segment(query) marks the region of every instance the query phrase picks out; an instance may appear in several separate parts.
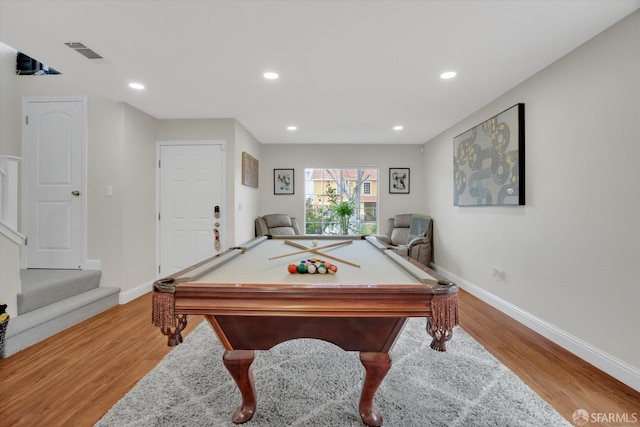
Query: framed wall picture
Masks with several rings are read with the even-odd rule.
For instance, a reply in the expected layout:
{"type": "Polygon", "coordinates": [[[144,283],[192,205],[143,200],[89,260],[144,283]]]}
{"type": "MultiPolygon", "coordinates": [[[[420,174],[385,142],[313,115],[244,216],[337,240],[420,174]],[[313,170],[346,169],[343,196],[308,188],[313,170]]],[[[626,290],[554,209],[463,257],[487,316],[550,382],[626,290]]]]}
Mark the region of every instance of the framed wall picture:
{"type": "Polygon", "coordinates": [[[453,138],[454,206],[484,206],[525,205],[525,127],[524,104],[519,103],[453,138]]]}
{"type": "Polygon", "coordinates": [[[410,168],[389,168],[389,193],[396,194],[409,194],[410,178],[410,168]]]}
{"type": "Polygon", "coordinates": [[[274,169],[274,194],[278,195],[289,194],[294,194],[295,183],[294,180],[294,169],[274,169]]]}
{"type": "Polygon", "coordinates": [[[242,152],[242,184],[252,187],[257,188],[259,187],[259,161],[251,156],[246,152],[242,152]]]}

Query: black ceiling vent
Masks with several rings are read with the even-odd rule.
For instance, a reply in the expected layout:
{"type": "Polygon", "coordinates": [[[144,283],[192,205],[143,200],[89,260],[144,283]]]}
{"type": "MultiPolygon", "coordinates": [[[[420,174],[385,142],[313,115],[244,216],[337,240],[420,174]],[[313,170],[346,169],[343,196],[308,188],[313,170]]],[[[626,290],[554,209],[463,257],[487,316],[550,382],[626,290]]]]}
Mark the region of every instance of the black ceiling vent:
{"type": "Polygon", "coordinates": [[[64,44],[73,49],[77,52],[89,59],[102,59],[103,57],[94,51],[83,44],[79,42],[68,42],[64,44]]]}
{"type": "Polygon", "coordinates": [[[54,69],[43,64],[37,60],[30,57],[22,52],[17,52],[16,71],[17,75],[37,75],[58,74],[62,74],[54,69]]]}

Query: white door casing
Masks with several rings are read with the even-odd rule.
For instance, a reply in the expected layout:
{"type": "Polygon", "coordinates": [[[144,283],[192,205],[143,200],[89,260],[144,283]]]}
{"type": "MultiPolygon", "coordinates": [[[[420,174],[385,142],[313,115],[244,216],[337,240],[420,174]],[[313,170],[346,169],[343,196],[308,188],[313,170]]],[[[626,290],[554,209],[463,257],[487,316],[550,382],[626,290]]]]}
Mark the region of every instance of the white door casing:
{"type": "Polygon", "coordinates": [[[214,255],[226,248],[225,209],[225,157],[226,145],[224,141],[190,141],[186,142],[158,142],[158,197],[159,275],[166,276],[214,255]],[[216,233],[220,245],[216,248],[216,233]],[[215,210],[218,206],[218,218],[215,210]]]}
{"type": "Polygon", "coordinates": [[[85,219],[85,182],[84,175],[86,136],[86,98],[25,98],[23,102],[23,219],[28,242],[24,253],[24,266],[31,268],[79,269],[83,267],[85,219]]]}

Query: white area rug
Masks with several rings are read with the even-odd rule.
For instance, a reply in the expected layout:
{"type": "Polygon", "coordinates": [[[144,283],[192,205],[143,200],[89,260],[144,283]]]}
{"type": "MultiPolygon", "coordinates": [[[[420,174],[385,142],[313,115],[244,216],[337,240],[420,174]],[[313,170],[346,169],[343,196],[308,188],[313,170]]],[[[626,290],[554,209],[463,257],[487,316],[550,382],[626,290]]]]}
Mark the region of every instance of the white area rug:
{"type": "MultiPolygon", "coordinates": [[[[430,338],[424,329],[426,319],[411,319],[391,353],[393,365],[376,393],[374,402],[387,427],[468,426],[571,426],[556,411],[460,328],[456,328],[446,353],[430,350],[430,338]]],[[[315,340],[296,340],[281,344],[269,351],[257,351],[253,367],[257,392],[257,407],[255,415],[245,427],[301,426],[364,426],[357,410],[364,370],[356,352],[346,352],[330,344],[315,340]]],[[[233,426],[230,415],[241,402],[240,394],[222,362],[223,349],[207,322],[203,322],[186,338],[184,343],[173,350],[98,422],[95,426],[233,426]]],[[[159,332],[158,339],[165,339],[159,332]]]]}

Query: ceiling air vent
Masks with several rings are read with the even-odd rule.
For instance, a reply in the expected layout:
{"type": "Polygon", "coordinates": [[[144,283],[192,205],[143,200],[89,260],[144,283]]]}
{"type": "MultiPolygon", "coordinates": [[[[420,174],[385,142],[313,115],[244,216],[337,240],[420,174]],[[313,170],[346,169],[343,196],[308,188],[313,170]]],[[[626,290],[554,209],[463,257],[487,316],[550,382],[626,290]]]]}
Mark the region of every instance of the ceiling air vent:
{"type": "Polygon", "coordinates": [[[83,44],[78,42],[67,42],[69,43],[65,43],[65,45],[75,50],[84,56],[89,59],[102,59],[103,57],[98,54],[94,51],[90,49],[83,44]]]}

